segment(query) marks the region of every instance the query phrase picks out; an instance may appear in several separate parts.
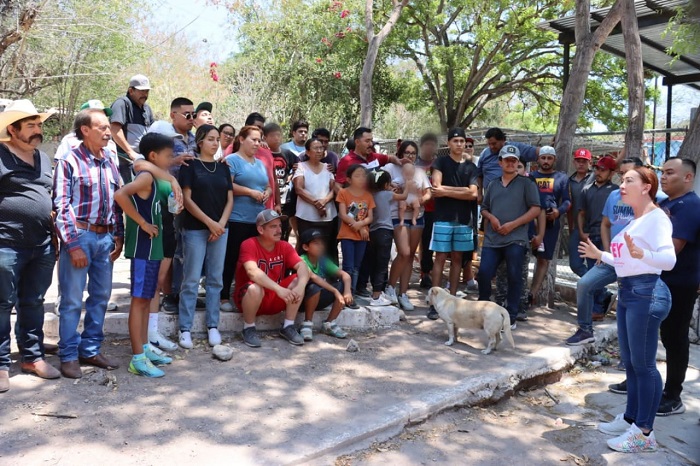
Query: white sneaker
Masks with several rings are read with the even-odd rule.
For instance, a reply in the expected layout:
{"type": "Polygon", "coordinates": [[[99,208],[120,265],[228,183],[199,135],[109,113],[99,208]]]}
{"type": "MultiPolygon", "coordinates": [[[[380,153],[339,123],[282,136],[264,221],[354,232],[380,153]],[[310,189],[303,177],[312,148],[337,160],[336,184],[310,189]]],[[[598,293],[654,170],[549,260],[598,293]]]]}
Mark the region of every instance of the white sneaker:
{"type": "Polygon", "coordinates": [[[398,297],[398,303],[401,308],[406,311],[411,311],[415,310],[413,305],[410,301],[406,293],[405,293],[398,297]]]}
{"type": "Polygon", "coordinates": [[[208,331],[208,339],[209,345],[213,347],[213,346],[220,345],[222,341],[220,333],[217,328],[210,328],[208,331]]]}
{"type": "Polygon", "coordinates": [[[193,347],[193,343],[191,337],[191,332],[187,331],[184,332],[180,331],[179,336],[179,344],[182,348],[187,349],[192,349],[193,347]]]}
{"type": "Polygon", "coordinates": [[[148,334],[149,343],[150,343],[152,347],[161,349],[167,351],[173,351],[177,349],[177,345],[157,331],[149,331],[148,334]]]}
{"type": "Polygon", "coordinates": [[[391,306],[392,302],[384,294],[380,294],[378,298],[377,299],[371,298],[369,302],[369,306],[371,307],[378,306],[391,306]]]}
{"type": "Polygon", "coordinates": [[[110,312],[115,312],[118,310],[118,306],[115,302],[109,301],[107,307],[107,311],[110,312]]]}
{"type": "Polygon", "coordinates": [[[391,286],[387,286],[384,292],[385,296],[390,300],[391,304],[398,304],[397,294],[396,293],[395,288],[391,286]]]}
{"type": "Polygon", "coordinates": [[[621,435],[607,441],[609,448],[616,451],[626,453],[653,452],[657,451],[658,445],[653,431],[646,437],[639,428],[635,424],[631,424],[627,431],[621,435]]]}
{"type": "Polygon", "coordinates": [[[223,312],[233,312],[234,310],[233,305],[228,301],[226,301],[220,304],[220,311],[223,312]]]}
{"type": "Polygon", "coordinates": [[[471,280],[467,285],[466,290],[467,294],[478,294],[479,290],[478,286],[478,282],[475,280],[471,280]]]}
{"type": "Polygon", "coordinates": [[[624,414],[622,413],[616,416],[612,422],[606,423],[600,423],[598,426],[598,430],[603,433],[610,435],[620,435],[625,433],[629,429],[631,425],[624,419],[624,414]]]}

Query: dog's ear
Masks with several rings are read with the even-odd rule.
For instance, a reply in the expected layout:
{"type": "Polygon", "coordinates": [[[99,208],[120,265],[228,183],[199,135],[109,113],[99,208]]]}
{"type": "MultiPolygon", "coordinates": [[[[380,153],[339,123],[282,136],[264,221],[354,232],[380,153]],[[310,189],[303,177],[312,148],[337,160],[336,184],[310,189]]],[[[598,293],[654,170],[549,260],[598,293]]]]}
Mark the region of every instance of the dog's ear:
{"type": "Polygon", "coordinates": [[[432,287],[430,291],[431,295],[435,296],[436,295],[439,293],[439,288],[435,287],[432,287]]]}

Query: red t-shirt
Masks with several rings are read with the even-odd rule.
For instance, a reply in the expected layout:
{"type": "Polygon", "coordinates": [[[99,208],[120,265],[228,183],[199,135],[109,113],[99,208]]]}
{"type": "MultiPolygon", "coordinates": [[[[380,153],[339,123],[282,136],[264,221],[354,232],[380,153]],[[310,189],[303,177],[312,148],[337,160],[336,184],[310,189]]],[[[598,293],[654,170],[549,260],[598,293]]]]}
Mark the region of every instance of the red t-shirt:
{"type": "Polygon", "coordinates": [[[362,165],[369,169],[386,165],[389,161],[388,156],[384,154],[372,153],[365,159],[360,156],[353,151],[350,151],[347,155],[342,158],[339,163],[337,168],[335,180],[338,183],[343,184],[347,181],[346,173],[348,168],[353,165],[358,164],[362,165]]]}
{"type": "Polygon", "coordinates": [[[274,158],[270,150],[263,147],[259,147],[255,155],[256,158],[262,161],[265,166],[268,177],[270,187],[273,191],[273,193],[268,200],[265,205],[265,209],[274,209],[275,199],[274,190],[277,189],[277,183],[274,170],[274,158]]]}
{"type": "Polygon", "coordinates": [[[257,237],[246,239],[241,245],[240,252],[235,275],[235,287],[234,296],[237,296],[238,290],[250,282],[248,275],[244,267],[245,262],[254,261],[260,269],[267,274],[270,279],[279,284],[286,275],[288,270],[292,269],[302,260],[292,246],[287,241],[280,241],[276,243],[273,250],[269,251],[260,244],[257,237]]]}

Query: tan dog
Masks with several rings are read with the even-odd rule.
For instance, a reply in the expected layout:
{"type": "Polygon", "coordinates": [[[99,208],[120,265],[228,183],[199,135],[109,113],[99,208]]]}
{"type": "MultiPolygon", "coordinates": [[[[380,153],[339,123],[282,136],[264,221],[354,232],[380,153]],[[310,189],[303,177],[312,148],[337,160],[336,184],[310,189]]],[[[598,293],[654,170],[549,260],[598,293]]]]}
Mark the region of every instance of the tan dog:
{"type": "Polygon", "coordinates": [[[487,354],[496,349],[501,340],[500,332],[503,331],[507,340],[511,346],[515,348],[510,326],[510,317],[506,309],[490,301],[469,301],[452,296],[448,291],[440,287],[432,287],[429,292],[429,300],[447,325],[449,338],[445,345],[451,346],[458,337],[459,328],[484,329],[489,339],[487,347],[481,353],[487,354]]]}

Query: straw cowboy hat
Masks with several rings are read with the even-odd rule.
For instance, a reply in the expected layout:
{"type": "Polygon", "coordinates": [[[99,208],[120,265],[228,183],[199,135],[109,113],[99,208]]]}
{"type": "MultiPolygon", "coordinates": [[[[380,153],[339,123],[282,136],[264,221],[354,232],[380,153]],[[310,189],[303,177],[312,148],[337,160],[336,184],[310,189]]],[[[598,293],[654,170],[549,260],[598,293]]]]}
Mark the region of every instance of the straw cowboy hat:
{"type": "Polygon", "coordinates": [[[56,112],[55,111],[51,111],[44,113],[39,113],[34,106],[29,100],[16,100],[8,105],[3,112],[0,112],[0,141],[10,141],[10,136],[6,128],[13,123],[25,118],[35,116],[39,116],[42,122],[43,122],[56,112]]]}

